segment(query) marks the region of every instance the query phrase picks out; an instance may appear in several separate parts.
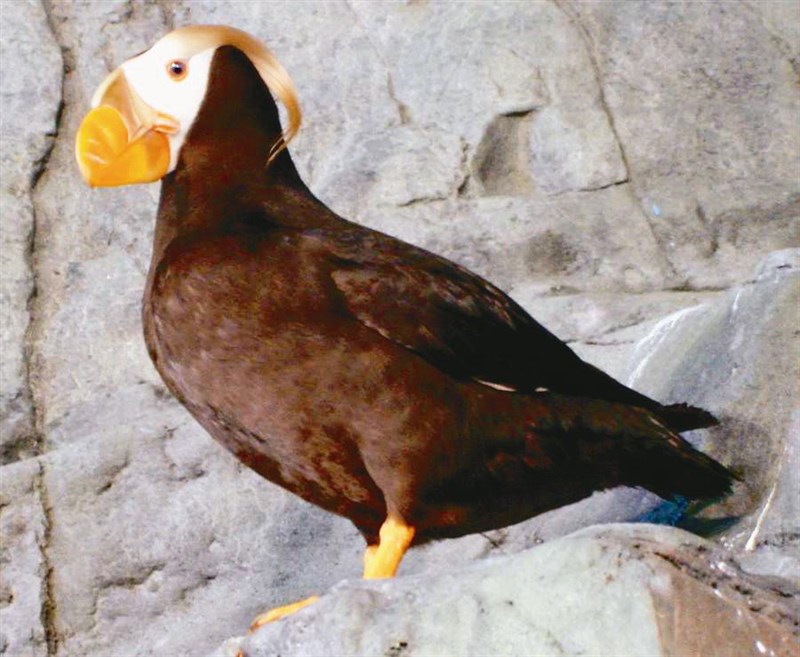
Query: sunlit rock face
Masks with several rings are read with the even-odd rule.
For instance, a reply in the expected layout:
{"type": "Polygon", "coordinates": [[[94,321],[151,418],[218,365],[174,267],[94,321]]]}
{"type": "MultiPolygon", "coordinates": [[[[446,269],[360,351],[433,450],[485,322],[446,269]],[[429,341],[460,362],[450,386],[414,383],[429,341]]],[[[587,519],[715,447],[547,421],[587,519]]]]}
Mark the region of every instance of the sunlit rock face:
{"type": "Polygon", "coordinates": [[[97,657],[210,654],[267,608],[328,590],[360,572],[362,541],[349,523],[310,507],[248,472],[204,434],[163,388],[143,347],[138,307],[148,264],[158,185],[92,192],[83,185],[73,159],[73,136],[96,85],[117,65],[178,25],[221,22],[248,30],[269,44],[295,79],[307,121],[292,148],[300,171],[316,194],[341,214],[453,258],[497,283],[587,359],[648,395],[706,406],[723,420],[720,427],[688,437],[743,477],[732,497],[681,521],[683,527],[709,535],[710,545],[672,529],[615,528],[558,540],[592,524],[679,517],[639,490],[610,491],[510,528],[431,545],[409,553],[397,582],[371,586],[349,582],[287,624],[264,629],[245,648],[255,654],[292,654],[292,645],[354,645],[353,627],[361,628],[379,655],[435,654],[436,628],[429,622],[415,634],[395,605],[421,619],[433,609],[445,620],[441,654],[478,654],[509,645],[515,631],[543,654],[566,654],[579,645],[612,655],[623,646],[648,646],[656,654],[779,655],[790,623],[773,614],[773,588],[790,608],[800,579],[798,294],[800,102],[797,80],[800,43],[796,5],[786,2],[695,3],[275,2],[114,0],[109,2],[5,2],[2,11],[2,174],[0,238],[0,565],[0,654],[97,657]],[[563,591],[576,611],[560,606],[554,591],[563,591]]]}
{"type": "Polygon", "coordinates": [[[798,649],[797,588],[743,573],[724,550],[693,535],[675,529],[648,525],[608,525],[587,529],[510,556],[491,558],[457,570],[405,577],[395,582],[349,582],[335,588],[323,600],[284,622],[272,624],[242,642],[228,641],[213,657],[233,656],[239,648],[249,657],[321,655],[505,655],[767,655],[789,657],[798,649]]]}

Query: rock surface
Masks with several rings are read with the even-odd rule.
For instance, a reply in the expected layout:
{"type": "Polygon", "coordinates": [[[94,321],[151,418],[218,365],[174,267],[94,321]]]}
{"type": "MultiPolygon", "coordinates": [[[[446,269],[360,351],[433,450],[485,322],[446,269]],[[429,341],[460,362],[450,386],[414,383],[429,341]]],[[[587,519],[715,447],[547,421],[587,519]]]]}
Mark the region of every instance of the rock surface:
{"type": "Polygon", "coordinates": [[[441,655],[637,655],[668,656],[675,655],[791,657],[800,645],[800,590],[744,574],[728,556],[712,544],[679,530],[649,525],[614,525],[590,528],[512,556],[494,558],[457,570],[407,577],[395,582],[345,582],[296,616],[264,627],[243,642],[228,642],[213,657],[233,657],[240,648],[246,657],[321,655],[378,655],[411,657],[441,655]]]}
{"type": "Polygon", "coordinates": [[[665,318],[634,351],[635,366],[627,381],[641,391],[667,401],[689,398],[716,414],[722,424],[704,433],[703,447],[715,453],[743,478],[745,490],[731,497],[718,511],[740,516],[739,522],[721,537],[730,547],[747,553],[746,565],[800,580],[800,459],[800,350],[798,342],[798,310],[800,306],[800,249],[774,252],[760,267],[754,278],[737,287],[713,304],[702,305],[665,318]]]}
{"type": "Polygon", "coordinates": [[[49,529],[49,520],[45,506],[47,502],[42,495],[42,465],[33,459],[26,460],[5,466],[2,471],[2,486],[0,490],[0,564],[2,568],[0,575],[0,654],[40,657],[49,654],[45,626],[51,601],[47,599],[48,560],[45,551],[49,529]]]}
{"type": "Polygon", "coordinates": [[[25,341],[29,325],[28,309],[36,294],[35,256],[33,252],[36,208],[33,197],[54,144],[61,105],[61,82],[63,77],[60,50],[50,31],[46,12],[38,1],[4,3],[2,10],[2,38],[0,42],[0,77],[3,81],[0,97],[2,120],[0,135],[2,176],[0,195],[0,299],[3,317],[0,331],[0,464],[34,456],[38,450],[25,341]]]}
{"type": "MultiPolygon", "coordinates": [[[[745,569],[798,580],[798,414],[797,265],[790,262],[800,241],[800,125],[800,9],[794,3],[439,3],[170,1],[14,0],[0,3],[2,102],[0,453],[0,654],[97,657],[204,654],[243,629],[264,608],[325,590],[360,571],[361,540],[347,521],[324,514],[252,475],[206,436],[166,394],[146,356],[139,323],[139,302],[148,262],[158,185],[92,192],[82,184],[73,161],[73,137],[92,92],[108,71],[177,25],[201,22],[233,24],[269,43],[296,81],[307,120],[293,148],[301,172],[319,196],[347,216],[456,259],[499,284],[591,361],[653,396],[707,405],[724,419],[722,427],[691,438],[739,470],[745,481],[726,505],[708,508],[701,519],[740,518],[716,539],[745,569]]],[[[657,500],[638,491],[618,489],[504,530],[426,546],[409,554],[403,574],[460,569],[487,555],[514,554],[594,523],[625,521],[645,515],[657,500]]]]}

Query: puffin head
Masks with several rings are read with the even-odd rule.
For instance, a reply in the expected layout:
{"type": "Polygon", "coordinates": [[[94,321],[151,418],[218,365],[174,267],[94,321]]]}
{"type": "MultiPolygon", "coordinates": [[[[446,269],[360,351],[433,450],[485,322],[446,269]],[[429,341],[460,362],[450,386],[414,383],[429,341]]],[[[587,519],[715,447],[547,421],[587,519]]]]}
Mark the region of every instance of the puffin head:
{"type": "MultiPolygon", "coordinates": [[[[162,38],[148,50],[128,60],[106,77],[93,96],[90,111],[82,121],[76,136],[76,158],[85,181],[92,186],[114,186],[157,181],[175,169],[188,134],[197,121],[209,92],[213,63],[227,53],[227,59],[250,60],[244,63],[256,71],[265,85],[287,109],[288,127],[274,136],[262,156],[265,166],[282,151],[300,128],[301,114],[294,86],[286,71],[267,48],[252,36],[235,28],[213,25],[199,25],[179,28],[162,38]]],[[[236,117],[236,107],[228,109],[232,118],[236,117]]]]}

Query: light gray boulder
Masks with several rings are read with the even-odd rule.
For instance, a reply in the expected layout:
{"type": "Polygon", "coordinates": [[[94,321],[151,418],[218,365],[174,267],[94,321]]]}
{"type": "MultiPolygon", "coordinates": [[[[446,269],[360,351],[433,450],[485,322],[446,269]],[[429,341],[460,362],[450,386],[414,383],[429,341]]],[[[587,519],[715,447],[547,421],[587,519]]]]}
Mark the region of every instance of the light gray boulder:
{"type": "Polygon", "coordinates": [[[42,657],[49,654],[46,626],[51,620],[50,612],[52,601],[48,597],[47,579],[51,567],[46,552],[49,531],[48,502],[42,498],[42,465],[34,459],[27,460],[2,467],[0,485],[0,655],[42,657]]]}
{"type": "Polygon", "coordinates": [[[661,247],[684,285],[695,287],[721,287],[743,279],[769,251],[800,245],[800,197],[798,190],[800,139],[800,95],[797,88],[797,27],[800,11],[791,3],[776,2],[675,4],[663,2],[588,3],[567,0],[558,3],[583,30],[613,124],[628,166],[632,187],[661,247]]]}
{"type": "Polygon", "coordinates": [[[743,517],[722,539],[735,550],[745,550],[749,567],[790,576],[800,583],[800,452],[800,340],[798,332],[798,310],[800,306],[800,248],[774,252],[760,266],[751,280],[733,289],[715,303],[688,309],[663,319],[635,349],[628,382],[644,392],[669,402],[687,399],[715,413],[722,423],[706,432],[700,444],[732,467],[743,479],[742,489],[714,511],[743,517]]]}
{"type": "Polygon", "coordinates": [[[240,648],[246,657],[321,655],[379,655],[408,657],[442,655],[646,655],[758,656],[791,657],[800,646],[799,590],[745,574],[726,553],[713,544],[676,529],[644,525],[613,525],[591,528],[508,557],[493,558],[456,570],[443,570],[393,581],[345,582],[306,609],[285,620],[264,626],[244,641],[230,641],[215,652],[213,657],[233,657],[240,648]]]}
{"type": "Polygon", "coordinates": [[[60,51],[48,24],[48,19],[41,2],[6,2],[2,10],[2,38],[0,42],[0,113],[2,117],[0,136],[0,161],[2,185],[0,189],[0,306],[2,313],[0,330],[0,464],[35,455],[39,449],[28,370],[26,335],[31,326],[30,308],[36,303],[37,283],[33,269],[36,211],[32,197],[46,166],[58,132],[58,121],[62,110],[61,87],[63,72],[60,51]]]}

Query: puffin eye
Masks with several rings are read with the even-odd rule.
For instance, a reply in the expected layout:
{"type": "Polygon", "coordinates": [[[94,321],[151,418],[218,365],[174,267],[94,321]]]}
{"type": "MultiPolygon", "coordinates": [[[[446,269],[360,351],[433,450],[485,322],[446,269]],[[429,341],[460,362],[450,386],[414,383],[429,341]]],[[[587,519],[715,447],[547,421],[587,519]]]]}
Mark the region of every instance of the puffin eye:
{"type": "Polygon", "coordinates": [[[185,78],[188,73],[188,65],[186,61],[182,60],[172,60],[167,65],[167,73],[174,81],[179,81],[185,78]]]}

